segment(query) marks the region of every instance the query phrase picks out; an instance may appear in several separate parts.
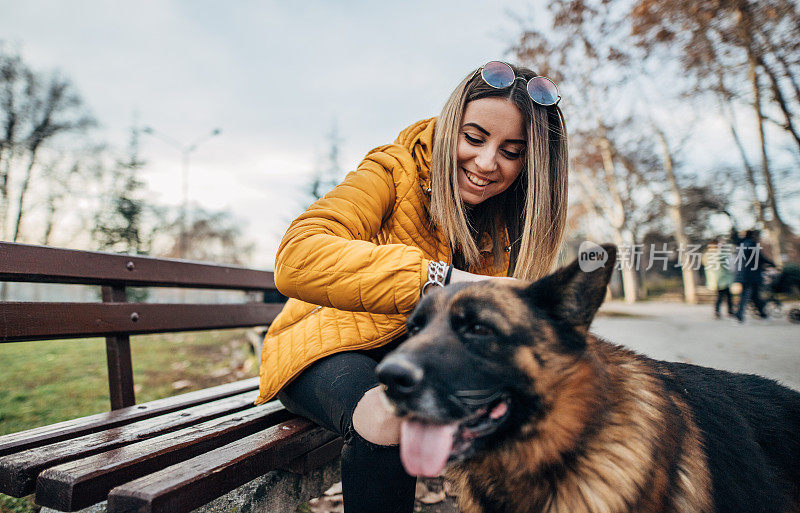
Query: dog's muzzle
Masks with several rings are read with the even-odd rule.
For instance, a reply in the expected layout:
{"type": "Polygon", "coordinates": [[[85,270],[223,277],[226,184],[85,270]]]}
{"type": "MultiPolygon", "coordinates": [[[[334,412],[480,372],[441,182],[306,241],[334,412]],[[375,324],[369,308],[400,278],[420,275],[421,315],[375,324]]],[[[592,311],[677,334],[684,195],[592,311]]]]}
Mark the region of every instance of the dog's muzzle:
{"type": "Polygon", "coordinates": [[[509,415],[509,397],[503,390],[453,390],[448,393],[435,392],[432,387],[426,387],[426,376],[423,368],[403,355],[389,355],[376,369],[376,373],[386,395],[402,417],[400,448],[402,461],[409,474],[432,477],[439,475],[447,462],[460,461],[474,453],[473,442],[494,432],[509,415]],[[458,415],[444,414],[445,410],[449,412],[459,411],[458,415]]]}

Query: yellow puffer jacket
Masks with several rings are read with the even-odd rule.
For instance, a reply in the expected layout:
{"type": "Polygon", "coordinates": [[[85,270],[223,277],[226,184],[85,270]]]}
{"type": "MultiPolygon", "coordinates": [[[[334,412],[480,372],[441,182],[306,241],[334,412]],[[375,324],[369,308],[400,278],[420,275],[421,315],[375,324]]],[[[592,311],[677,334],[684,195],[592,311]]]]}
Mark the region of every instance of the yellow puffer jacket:
{"type": "MultiPolygon", "coordinates": [[[[273,398],[281,388],[316,360],[341,351],[379,347],[402,335],[407,316],[417,303],[432,259],[452,262],[452,251],[442,233],[431,226],[428,213],[430,201],[430,167],[435,117],[415,123],[402,131],[394,143],[373,149],[353,172],[349,173],[343,182],[315,203],[289,226],[276,254],[275,279],[277,288],[290,299],[270,327],[264,341],[260,372],[260,393],[256,403],[261,404],[273,398]]],[[[477,274],[505,276],[508,268],[508,252],[502,269],[493,268],[490,243],[482,239],[484,260],[480,268],[469,270],[477,274]]]]}

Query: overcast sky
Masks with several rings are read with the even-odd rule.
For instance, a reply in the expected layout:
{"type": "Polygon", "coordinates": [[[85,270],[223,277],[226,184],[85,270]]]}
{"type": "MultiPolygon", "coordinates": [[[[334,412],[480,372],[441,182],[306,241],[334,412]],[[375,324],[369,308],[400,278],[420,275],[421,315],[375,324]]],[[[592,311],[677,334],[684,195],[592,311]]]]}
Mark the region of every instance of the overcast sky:
{"type": "MultiPolygon", "coordinates": [[[[172,0],[121,2],[93,0],[0,0],[0,38],[38,71],[58,70],[71,79],[100,125],[93,135],[120,151],[125,148],[136,111],[139,126],[149,126],[186,146],[221,128],[221,135],[202,141],[190,159],[189,200],[206,209],[227,209],[241,219],[246,236],[257,244],[252,265],[271,269],[280,236],[308,199],[304,189],[327,147],[327,136],[335,122],[342,140],[340,163],[345,170],[353,169],[370,148],[392,142],[400,130],[417,120],[438,114],[447,96],[468,71],[490,60],[508,57],[506,51],[519,37],[519,19],[546,30],[545,0],[466,0],[386,2],[308,0],[304,2],[172,0]]],[[[147,162],[141,176],[153,192],[152,200],[176,206],[181,202],[181,150],[154,137],[142,135],[140,157],[147,162]]],[[[725,124],[712,114],[696,117],[691,123],[691,138],[684,154],[695,169],[711,169],[721,157],[737,160],[725,124]]],[[[668,105],[660,110],[663,124],[686,132],[687,119],[697,115],[692,104],[668,105]]],[[[753,155],[757,155],[753,126],[742,129],[753,155]]],[[[646,89],[625,101],[647,101],[646,89]]],[[[582,92],[562,83],[568,97],[582,92]]],[[[561,104],[569,120],[570,101],[567,96],[561,104]]]]}
{"type": "MultiPolygon", "coordinates": [[[[31,66],[40,71],[58,69],[71,79],[101,126],[95,134],[120,149],[125,146],[135,110],[141,125],[147,125],[187,145],[220,127],[222,134],[202,142],[190,160],[190,199],[208,209],[230,209],[246,223],[246,234],[258,244],[253,265],[271,269],[278,239],[303,200],[302,188],[326,147],[326,137],[335,121],[342,141],[341,164],[351,170],[370,148],[391,142],[402,128],[421,118],[437,115],[447,95],[469,70],[489,60],[503,57],[519,28],[507,11],[530,15],[532,2],[519,0],[488,2],[479,0],[390,2],[144,1],[140,2],[0,0],[0,38],[17,49],[31,66]]],[[[141,136],[141,157],[148,162],[143,175],[159,201],[170,204],[180,203],[180,150],[156,138],[141,136]]]]}

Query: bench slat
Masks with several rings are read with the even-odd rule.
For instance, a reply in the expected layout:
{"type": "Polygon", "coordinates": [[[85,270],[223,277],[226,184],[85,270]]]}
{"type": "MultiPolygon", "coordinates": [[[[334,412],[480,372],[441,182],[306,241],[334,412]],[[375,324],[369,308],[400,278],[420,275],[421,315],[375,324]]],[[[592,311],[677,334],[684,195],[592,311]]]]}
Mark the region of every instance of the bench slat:
{"type": "Polygon", "coordinates": [[[9,342],[64,338],[107,336],[123,333],[137,334],[261,326],[270,323],[284,306],[277,303],[212,304],[155,304],[133,303],[60,303],[38,302],[0,302],[0,319],[4,319],[0,332],[0,342],[9,342]]]}
{"type": "Polygon", "coordinates": [[[341,453],[343,446],[343,439],[337,438],[320,446],[292,460],[280,465],[278,468],[296,474],[303,475],[316,468],[338,457],[341,453]]]}
{"type": "Polygon", "coordinates": [[[253,403],[256,397],[252,391],[148,419],[80,437],[26,450],[22,452],[0,457],[0,492],[18,497],[32,493],[35,488],[35,479],[40,472],[48,467],[112,449],[169,432],[194,424],[253,407],[253,403]]]}
{"type": "Polygon", "coordinates": [[[229,383],[153,401],[109,412],[97,414],[11,434],[0,436],[0,456],[72,438],[112,428],[208,402],[258,389],[259,378],[250,378],[245,380],[229,383]]]}
{"type": "Polygon", "coordinates": [[[16,243],[0,242],[0,281],[15,281],[107,285],[124,283],[129,286],[156,286],[233,289],[238,290],[266,290],[275,288],[272,272],[249,269],[242,267],[200,263],[181,260],[73,250],[16,243]]]}
{"type": "Polygon", "coordinates": [[[293,459],[308,451],[309,447],[318,447],[334,439],[337,435],[301,418],[296,418],[186,461],[114,488],[108,495],[107,513],[135,512],[140,513],[186,513],[242,485],[289,460],[293,459]]]}
{"type": "Polygon", "coordinates": [[[62,511],[75,511],[104,500],[113,487],[201,454],[289,419],[292,415],[276,400],[260,407],[222,417],[140,442],[49,468],[39,475],[36,485],[36,504],[62,511]]]}

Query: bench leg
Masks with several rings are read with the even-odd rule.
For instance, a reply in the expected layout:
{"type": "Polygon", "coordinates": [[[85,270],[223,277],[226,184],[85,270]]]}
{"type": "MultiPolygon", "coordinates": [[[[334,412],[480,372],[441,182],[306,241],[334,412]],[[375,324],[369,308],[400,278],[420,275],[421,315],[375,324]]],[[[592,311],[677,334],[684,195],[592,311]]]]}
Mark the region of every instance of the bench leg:
{"type": "MultiPolygon", "coordinates": [[[[135,405],[135,400],[129,334],[106,337],[106,345],[111,409],[114,410],[135,405]]],[[[102,286],[102,302],[127,302],[125,287],[121,286],[102,286]]]]}

